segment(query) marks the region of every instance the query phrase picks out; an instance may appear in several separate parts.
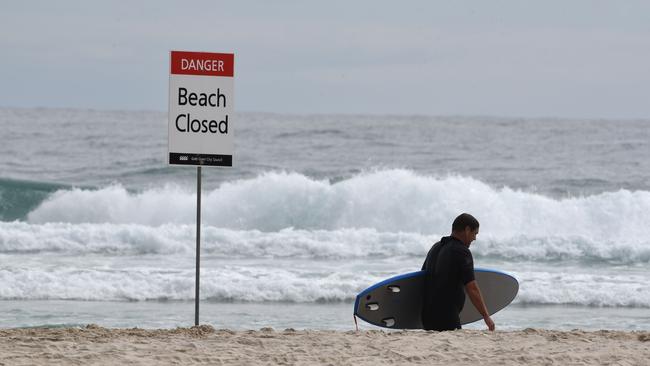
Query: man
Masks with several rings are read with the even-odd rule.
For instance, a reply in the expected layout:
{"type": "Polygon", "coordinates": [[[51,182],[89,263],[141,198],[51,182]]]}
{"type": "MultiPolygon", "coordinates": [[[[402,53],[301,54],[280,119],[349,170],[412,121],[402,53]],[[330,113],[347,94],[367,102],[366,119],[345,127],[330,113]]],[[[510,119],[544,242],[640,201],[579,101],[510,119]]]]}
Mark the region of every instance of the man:
{"type": "Polygon", "coordinates": [[[476,238],[479,230],[479,222],[471,215],[463,213],[453,221],[451,235],[443,238],[430,249],[421,270],[427,271],[425,278],[424,299],[422,319],[424,329],[440,331],[461,329],[459,315],[463,308],[465,300],[465,289],[472,302],[483,318],[490,332],[495,329],[495,325],[490,317],[475,279],[473,260],[469,247],[476,238]]]}

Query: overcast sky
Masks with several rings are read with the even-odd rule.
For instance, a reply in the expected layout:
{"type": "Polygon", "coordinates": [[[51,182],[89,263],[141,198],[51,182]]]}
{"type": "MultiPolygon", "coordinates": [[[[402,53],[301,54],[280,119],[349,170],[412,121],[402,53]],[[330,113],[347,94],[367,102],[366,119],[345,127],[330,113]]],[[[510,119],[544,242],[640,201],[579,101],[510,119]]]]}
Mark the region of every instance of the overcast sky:
{"type": "Polygon", "coordinates": [[[614,118],[650,118],[650,1],[495,1],[261,1],[120,1],[19,1],[3,2],[0,14],[0,107],[71,107],[105,109],[167,110],[169,50],[235,52],[235,110],[290,113],[339,113],[591,117],[614,118]]]}

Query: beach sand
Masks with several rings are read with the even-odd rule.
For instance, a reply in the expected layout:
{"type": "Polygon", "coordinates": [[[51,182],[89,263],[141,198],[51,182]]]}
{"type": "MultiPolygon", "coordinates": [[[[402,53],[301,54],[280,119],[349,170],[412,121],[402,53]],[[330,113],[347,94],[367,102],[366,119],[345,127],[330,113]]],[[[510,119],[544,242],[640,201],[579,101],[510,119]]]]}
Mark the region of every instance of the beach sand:
{"type": "Polygon", "coordinates": [[[127,329],[109,329],[90,324],[84,328],[40,328],[0,330],[0,365],[162,365],[169,364],[190,365],[199,364],[222,365],[376,365],[380,364],[473,365],[605,365],[650,365],[650,332],[595,331],[557,331],[530,329],[521,331],[495,332],[468,330],[441,333],[417,331],[341,331],[275,330],[268,328],[246,331],[216,330],[210,326],[161,330],[127,329]]]}

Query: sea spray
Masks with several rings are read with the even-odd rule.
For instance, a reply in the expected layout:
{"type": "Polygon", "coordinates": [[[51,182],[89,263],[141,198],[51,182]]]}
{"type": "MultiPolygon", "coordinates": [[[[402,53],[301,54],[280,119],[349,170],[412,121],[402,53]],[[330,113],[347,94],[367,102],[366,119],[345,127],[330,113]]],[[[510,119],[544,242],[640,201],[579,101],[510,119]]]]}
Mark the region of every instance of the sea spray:
{"type": "MultiPolygon", "coordinates": [[[[425,235],[417,233],[397,232],[383,232],[373,228],[324,230],[309,230],[289,228],[273,232],[264,232],[257,230],[241,230],[204,226],[203,231],[203,251],[207,254],[221,258],[286,258],[323,260],[351,259],[422,258],[432,244],[448,233],[425,235]]],[[[73,256],[81,256],[89,254],[101,254],[113,256],[158,255],[193,256],[195,227],[189,224],[167,224],[156,226],[133,224],[81,224],[59,223],[32,224],[24,222],[0,222],[0,254],[22,254],[45,255],[49,253],[73,256]]],[[[585,265],[607,264],[616,265],[642,265],[650,263],[650,245],[646,238],[623,238],[613,241],[594,240],[578,236],[531,236],[519,234],[501,236],[487,233],[482,235],[471,245],[475,258],[513,262],[528,261],[543,263],[581,263],[585,265]]]]}
{"type": "MultiPolygon", "coordinates": [[[[217,188],[204,193],[204,223],[215,227],[246,230],[276,231],[288,228],[315,230],[331,230],[347,228],[373,228],[379,231],[420,233],[425,235],[447,233],[452,219],[460,212],[469,211],[481,221],[481,232],[501,237],[522,234],[531,237],[580,237],[595,241],[611,242],[625,236],[631,238],[650,238],[650,226],[644,224],[650,220],[650,192],[621,190],[589,196],[557,199],[506,187],[495,188],[473,178],[454,176],[439,178],[419,175],[407,170],[385,170],[361,174],[336,183],[313,179],[297,173],[264,173],[255,178],[224,183],[217,188]]],[[[195,205],[194,192],[172,185],[132,193],[118,184],[96,190],[76,189],[57,191],[27,215],[27,221],[33,223],[60,222],[75,223],[130,223],[154,226],[170,223],[193,224],[195,205]]]]}

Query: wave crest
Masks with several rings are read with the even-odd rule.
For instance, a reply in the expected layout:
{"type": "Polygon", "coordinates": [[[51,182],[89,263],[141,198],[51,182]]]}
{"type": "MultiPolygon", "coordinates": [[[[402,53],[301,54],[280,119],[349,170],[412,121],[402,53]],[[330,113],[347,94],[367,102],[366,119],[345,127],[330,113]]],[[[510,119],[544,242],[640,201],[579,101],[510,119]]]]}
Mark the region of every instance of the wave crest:
{"type": "MultiPolygon", "coordinates": [[[[354,229],[319,230],[283,229],[276,232],[264,232],[257,230],[236,230],[205,226],[202,230],[202,250],[207,254],[224,258],[366,259],[377,258],[423,258],[432,244],[443,236],[401,232],[382,232],[372,228],[354,229]]],[[[156,227],[132,224],[79,224],[59,223],[31,224],[22,222],[0,223],[0,254],[34,254],[57,253],[75,256],[94,254],[117,256],[148,255],[170,255],[193,256],[195,249],[195,225],[167,224],[156,227]]],[[[590,264],[605,263],[617,265],[650,263],[650,242],[646,239],[632,239],[612,241],[595,241],[587,238],[574,236],[564,237],[528,237],[523,235],[499,237],[494,235],[484,235],[471,245],[476,259],[495,259],[510,263],[527,261],[553,263],[568,261],[590,264]]]]}
{"type": "MultiPolygon", "coordinates": [[[[428,235],[448,232],[451,220],[461,212],[470,212],[481,221],[481,232],[500,237],[522,235],[530,237],[560,237],[579,236],[595,241],[614,241],[620,239],[650,237],[650,192],[621,190],[592,196],[556,200],[539,194],[513,190],[507,187],[495,188],[475,179],[462,177],[437,178],[419,175],[407,170],[388,170],[361,174],[349,179],[334,183],[324,180],[315,180],[297,173],[267,173],[252,179],[228,182],[203,194],[203,222],[207,225],[238,230],[278,231],[287,228],[310,230],[332,230],[348,228],[371,228],[385,232],[410,232],[428,235]]],[[[171,223],[192,224],[195,219],[195,193],[172,185],[131,194],[123,186],[115,185],[96,190],[74,189],[57,191],[28,214],[28,221],[32,223],[50,222],[136,224],[155,226],[171,223]]]]}

